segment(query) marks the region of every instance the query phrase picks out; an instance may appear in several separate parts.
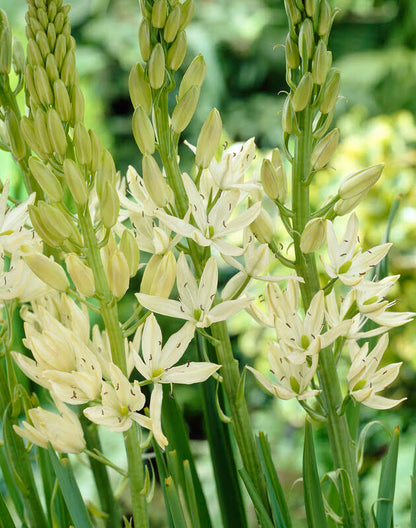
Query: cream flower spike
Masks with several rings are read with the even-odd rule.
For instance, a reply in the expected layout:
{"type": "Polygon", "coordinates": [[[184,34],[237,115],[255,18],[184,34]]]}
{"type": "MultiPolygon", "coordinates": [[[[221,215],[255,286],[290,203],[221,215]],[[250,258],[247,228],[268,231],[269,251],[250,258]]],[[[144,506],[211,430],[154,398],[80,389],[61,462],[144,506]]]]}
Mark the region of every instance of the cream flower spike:
{"type": "Polygon", "coordinates": [[[152,429],[152,423],[149,418],[140,413],[145,403],[145,397],[141,391],[139,383],[135,380],[132,385],[116,365],[111,364],[109,368],[111,379],[111,384],[107,382],[102,382],[101,401],[102,405],[95,406],[84,409],[84,415],[91,421],[97,424],[109,427],[111,432],[123,432],[128,430],[134,421],[143,427],[148,429],[152,429]]]}
{"type": "Polygon", "coordinates": [[[223,191],[216,202],[208,212],[206,199],[201,195],[192,179],[184,172],[183,179],[195,225],[193,225],[186,220],[177,218],[159,210],[155,213],[160,220],[175,232],[193,240],[203,247],[212,246],[221,254],[235,256],[243,254],[244,250],[224,240],[226,236],[249,226],[261,212],[261,202],[256,203],[232,220],[229,219],[240,200],[240,192],[237,190],[223,191]]]}
{"type": "MultiPolygon", "coordinates": [[[[12,257],[10,265],[7,271],[0,272],[0,300],[10,300],[15,299],[22,303],[30,302],[40,297],[47,295],[52,289],[38,278],[30,269],[23,259],[12,257]]],[[[2,258],[0,265],[4,265],[4,261],[2,258]]]]}
{"type": "Polygon", "coordinates": [[[358,240],[358,218],[354,212],[349,218],[347,226],[339,244],[331,221],[327,220],[327,227],[326,231],[327,237],[328,253],[330,260],[329,264],[321,258],[322,262],[329,277],[334,278],[338,277],[346,286],[354,286],[358,284],[369,270],[377,265],[385,256],[392,245],[391,243],[382,244],[364,252],[360,249],[355,253],[356,244],[358,240]]]}
{"type": "Polygon", "coordinates": [[[80,453],[85,449],[86,445],[81,425],[77,415],[55,397],[52,392],[52,396],[59,413],[48,411],[39,407],[30,409],[28,412],[29,417],[33,425],[25,421],[22,422],[23,428],[13,425],[15,432],[23,438],[43,448],[47,448],[49,442],[52,445],[53,449],[59,452],[68,453],[80,453]]]}
{"type": "Polygon", "coordinates": [[[179,297],[179,301],[139,293],[135,294],[140,304],[149,310],[160,314],[190,321],[197,327],[204,328],[215,322],[226,320],[248,306],[252,299],[245,298],[229,301],[224,301],[212,307],[217,290],[218,280],[218,270],[215,257],[211,257],[206,264],[200,280],[199,287],[188,265],[185,255],[181,252],[177,264],[177,276],[176,280],[179,297]]]}
{"type": "Polygon", "coordinates": [[[365,343],[361,348],[354,342],[350,343],[350,352],[352,363],[347,376],[349,391],[351,397],[369,407],[376,409],[389,409],[397,405],[406,399],[394,400],[377,395],[377,393],[387,388],[397,377],[402,363],[395,363],[381,368],[377,370],[388,344],[389,338],[387,333],[381,337],[372,351],[368,354],[368,343],[365,343]]]}
{"type": "Polygon", "coordinates": [[[247,367],[255,376],[262,386],[273,395],[284,400],[295,398],[299,400],[303,400],[316,395],[320,393],[320,390],[306,390],[315,374],[318,363],[318,354],[312,356],[310,367],[306,360],[300,364],[295,364],[287,359],[280,348],[276,343],[270,343],[268,355],[272,374],[278,381],[274,382],[250,366],[247,367]]]}
{"type": "Polygon", "coordinates": [[[157,206],[150,196],[144,184],[143,178],[138,173],[134,167],[130,165],[127,170],[126,179],[122,181],[119,190],[119,195],[120,203],[125,209],[131,213],[149,215],[147,216],[152,216],[157,206]],[[127,191],[125,181],[127,181],[128,188],[135,201],[134,201],[127,197],[127,191]]]}
{"type": "Polygon", "coordinates": [[[143,360],[139,355],[138,350],[134,350],[134,344],[130,342],[136,368],[144,378],[155,383],[150,402],[150,419],[152,420],[154,437],[162,448],[167,445],[167,440],[162,431],[161,424],[161,411],[163,392],[159,384],[168,383],[190,384],[203,382],[219,369],[220,365],[208,362],[188,362],[183,365],[174,366],[181,359],[194,335],[195,327],[192,323],[188,322],[177,332],[171,335],[162,349],[162,332],[153,313],[147,319],[144,325],[141,345],[143,360]]]}

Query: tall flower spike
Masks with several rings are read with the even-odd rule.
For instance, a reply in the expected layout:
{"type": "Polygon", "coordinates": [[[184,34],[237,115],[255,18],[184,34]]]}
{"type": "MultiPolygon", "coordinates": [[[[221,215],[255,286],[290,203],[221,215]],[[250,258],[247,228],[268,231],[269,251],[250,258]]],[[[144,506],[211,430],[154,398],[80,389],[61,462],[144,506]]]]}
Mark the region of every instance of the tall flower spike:
{"type": "Polygon", "coordinates": [[[204,328],[215,322],[222,321],[227,319],[246,307],[252,299],[246,298],[222,302],[213,307],[212,306],[217,291],[218,277],[218,269],[214,256],[207,261],[198,286],[196,280],[188,266],[185,255],[181,252],[177,264],[177,286],[179,294],[179,301],[143,294],[136,294],[138,301],[146,308],[156,313],[190,321],[197,327],[204,328]]]}

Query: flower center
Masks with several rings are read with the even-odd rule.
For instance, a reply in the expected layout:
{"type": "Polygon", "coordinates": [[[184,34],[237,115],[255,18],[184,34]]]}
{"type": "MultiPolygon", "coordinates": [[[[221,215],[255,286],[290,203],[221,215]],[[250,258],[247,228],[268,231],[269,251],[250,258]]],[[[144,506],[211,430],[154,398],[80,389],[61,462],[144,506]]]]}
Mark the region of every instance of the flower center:
{"type": "Polygon", "coordinates": [[[360,379],[355,385],[352,390],[352,392],[360,390],[365,387],[366,383],[367,385],[367,380],[365,379],[360,379]]]}
{"type": "Polygon", "coordinates": [[[344,262],[340,268],[339,269],[339,274],[342,274],[347,272],[350,268],[352,264],[352,261],[350,260],[345,262],[344,262]]]}
{"type": "Polygon", "coordinates": [[[301,344],[302,348],[306,350],[309,346],[310,344],[310,340],[308,336],[304,334],[303,334],[301,338],[301,344]]]}
{"type": "Polygon", "coordinates": [[[299,394],[300,388],[300,386],[297,380],[294,376],[290,376],[290,386],[295,393],[299,394]]]}

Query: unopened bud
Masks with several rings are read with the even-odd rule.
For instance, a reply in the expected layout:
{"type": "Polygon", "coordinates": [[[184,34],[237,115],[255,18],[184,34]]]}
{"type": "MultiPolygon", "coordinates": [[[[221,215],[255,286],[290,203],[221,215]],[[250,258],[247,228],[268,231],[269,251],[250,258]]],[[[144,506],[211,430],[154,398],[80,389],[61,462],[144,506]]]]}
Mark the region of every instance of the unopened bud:
{"type": "Polygon", "coordinates": [[[314,84],[320,85],[324,85],[330,66],[329,59],[326,45],[324,40],[322,38],[317,45],[315,55],[312,64],[312,72],[314,84]]]}
{"type": "Polygon", "coordinates": [[[320,104],[319,108],[322,114],[326,114],[330,112],[335,106],[337,100],[340,87],[340,75],[339,71],[335,70],[331,70],[329,73],[328,78],[323,88],[323,93],[320,104]]]}
{"type": "Polygon", "coordinates": [[[173,201],[173,194],[171,189],[163,176],[158,164],[152,156],[148,155],[144,155],[142,161],[143,180],[146,188],[150,196],[158,207],[164,207],[173,201]]]}
{"type": "Polygon", "coordinates": [[[24,257],[24,260],[35,275],[46,284],[59,291],[65,292],[70,286],[68,279],[62,267],[51,259],[42,254],[38,253],[33,253],[24,257]]]}
{"type": "Polygon", "coordinates": [[[40,142],[36,131],[34,125],[30,119],[24,116],[20,123],[20,128],[23,136],[25,140],[29,146],[41,159],[47,159],[47,154],[44,150],[40,142]]]}
{"type": "Polygon", "coordinates": [[[222,123],[220,115],[217,108],[212,109],[202,127],[198,138],[195,158],[195,162],[198,167],[204,169],[208,167],[215,154],[217,148],[220,141],[222,130],[222,123]]]}
{"type": "Polygon", "coordinates": [[[55,81],[59,79],[59,73],[54,55],[50,54],[46,57],[45,67],[48,78],[52,86],[55,81]]]}
{"type": "Polygon", "coordinates": [[[61,70],[66,54],[67,50],[66,43],[66,39],[64,35],[60,34],[59,34],[56,40],[55,48],[54,50],[54,54],[57,64],[59,70],[61,70]]]}
{"type": "Polygon", "coordinates": [[[46,36],[44,32],[42,31],[38,31],[35,36],[35,40],[37,45],[38,45],[39,49],[44,60],[46,60],[47,55],[50,53],[49,44],[46,36]]]}
{"type": "Polygon", "coordinates": [[[91,162],[92,155],[90,138],[87,130],[85,126],[82,122],[78,122],[74,129],[74,141],[75,151],[78,163],[82,165],[89,165],[91,162]]]}
{"type": "Polygon", "coordinates": [[[48,154],[52,154],[53,149],[49,135],[46,120],[46,116],[44,112],[39,108],[34,115],[34,125],[36,134],[41,146],[43,151],[48,154]]]}
{"type": "Polygon", "coordinates": [[[154,89],[158,89],[162,86],[165,79],[165,57],[163,49],[161,44],[157,43],[153,49],[150,58],[149,62],[148,71],[150,86],[154,89]]]}
{"type": "Polygon", "coordinates": [[[100,139],[98,135],[94,130],[90,129],[88,133],[89,133],[90,138],[92,155],[91,160],[91,171],[94,176],[99,167],[101,159],[102,153],[102,144],[100,139]]]}
{"type": "Polygon", "coordinates": [[[335,205],[334,208],[335,213],[339,216],[343,216],[353,211],[362,200],[366,197],[369,190],[357,195],[352,198],[344,200],[342,199],[338,200],[335,205]]]}
{"type": "Polygon", "coordinates": [[[83,122],[84,118],[85,102],[83,94],[79,86],[77,84],[73,86],[71,93],[71,117],[70,122],[71,126],[75,126],[79,122],[83,122]]]}
{"type": "Polygon", "coordinates": [[[187,27],[191,20],[193,16],[195,7],[194,2],[194,0],[185,0],[185,2],[184,3],[180,5],[181,11],[180,29],[183,30],[187,27]]]}
{"type": "Polygon", "coordinates": [[[129,267],[125,256],[120,250],[116,250],[109,257],[107,265],[107,277],[110,290],[113,295],[119,300],[126,292],[129,286],[129,267]]]}
{"type": "Polygon", "coordinates": [[[101,157],[98,169],[96,175],[96,190],[99,197],[101,197],[103,193],[106,182],[108,182],[115,187],[116,183],[116,169],[114,161],[112,156],[110,152],[106,149],[104,149],[101,154],[101,157]]]}
{"type": "Polygon", "coordinates": [[[292,107],[295,112],[299,112],[305,109],[308,104],[309,104],[312,92],[313,84],[312,75],[309,71],[303,75],[293,95],[292,100],[292,107]]]}
{"type": "Polygon", "coordinates": [[[376,165],[354,172],[347,176],[341,184],[338,191],[339,196],[344,200],[347,200],[368,191],[378,180],[380,177],[385,163],[381,163],[376,165]]]}
{"type": "Polygon", "coordinates": [[[181,10],[180,5],[176,5],[170,13],[167,19],[164,29],[164,39],[167,43],[171,43],[175,38],[179,29],[181,14],[181,10]]]}
{"type": "Polygon", "coordinates": [[[174,71],[177,71],[181,65],[185,57],[187,46],[186,32],[183,30],[178,33],[178,34],[175,40],[169,49],[167,55],[167,67],[174,71]]]}
{"type": "Polygon", "coordinates": [[[139,43],[140,50],[143,61],[146,62],[149,60],[152,49],[151,43],[150,32],[150,24],[148,19],[143,18],[140,24],[138,33],[139,43]]]}
{"type": "Polygon", "coordinates": [[[100,198],[100,213],[102,221],[104,226],[108,229],[112,227],[116,224],[118,217],[120,207],[120,203],[118,195],[116,190],[114,186],[108,181],[104,185],[102,194],[100,198]]]}
{"type": "Polygon", "coordinates": [[[152,11],[152,26],[159,29],[164,28],[167,16],[167,10],[168,6],[166,0],[156,0],[153,6],[152,11]]]}
{"type": "Polygon", "coordinates": [[[28,205],[28,211],[31,223],[37,234],[41,237],[43,241],[51,247],[55,247],[59,246],[63,243],[62,238],[56,239],[53,234],[49,232],[42,222],[39,215],[37,207],[32,205],[28,205]]]}
{"type": "Polygon", "coordinates": [[[316,218],[311,220],[307,223],[301,236],[300,244],[300,248],[303,253],[311,253],[319,249],[325,241],[326,233],[325,220],[322,218],[316,218]]]}
{"type": "Polygon", "coordinates": [[[138,245],[134,236],[129,229],[125,229],[122,234],[119,246],[120,251],[124,254],[129,267],[129,274],[131,278],[136,275],[139,266],[140,260],[140,251],[138,245]]]}
{"type": "Polygon", "coordinates": [[[203,56],[199,53],[193,60],[189,66],[182,79],[179,89],[179,99],[183,97],[189,90],[193,86],[201,87],[206,75],[206,64],[203,56]]]}
{"type": "Polygon", "coordinates": [[[283,131],[287,134],[293,133],[296,127],[296,116],[292,104],[291,97],[288,95],[285,100],[282,111],[282,125],[283,131]]]}
{"type": "Polygon", "coordinates": [[[338,145],[339,141],[339,129],[335,128],[318,142],[313,150],[311,157],[311,162],[313,170],[319,170],[326,166],[332,157],[338,145]]]}
{"type": "Polygon", "coordinates": [[[54,20],[54,23],[57,34],[62,33],[64,27],[65,19],[64,13],[61,11],[62,12],[58,12],[54,20]]]}
{"type": "Polygon", "coordinates": [[[20,75],[23,71],[25,66],[25,56],[23,46],[21,42],[18,38],[14,36],[13,39],[13,43],[12,62],[14,71],[16,75],[20,75]]]}
{"type": "Polygon", "coordinates": [[[296,0],[284,0],[285,7],[287,15],[290,21],[293,25],[297,25],[301,20],[302,18],[301,13],[297,7],[295,1],[296,0]]]}
{"type": "Polygon", "coordinates": [[[25,68],[25,76],[24,74],[25,79],[28,104],[33,104],[40,105],[40,100],[37,93],[34,81],[34,77],[33,68],[31,64],[27,64],[25,68]]]}
{"type": "Polygon", "coordinates": [[[63,122],[67,122],[70,120],[71,108],[71,104],[68,92],[66,86],[61,79],[55,81],[53,86],[54,92],[55,102],[54,106],[60,117],[63,122]]]}
{"type": "Polygon", "coordinates": [[[59,116],[55,109],[52,108],[48,110],[46,117],[48,131],[53,151],[58,153],[62,156],[65,156],[67,148],[67,142],[66,135],[59,116]]]}
{"type": "Polygon", "coordinates": [[[52,91],[47,74],[45,70],[42,66],[34,66],[34,82],[37,94],[41,103],[46,106],[52,105],[53,101],[53,95],[52,91]]]}
{"type": "Polygon", "coordinates": [[[274,233],[273,222],[271,216],[263,209],[261,209],[259,214],[254,221],[250,224],[250,228],[252,232],[257,239],[261,243],[268,243],[272,242],[274,233]]]}
{"type": "Polygon", "coordinates": [[[20,128],[19,123],[15,114],[12,110],[8,110],[10,111],[6,111],[6,117],[5,122],[10,143],[11,151],[15,159],[19,160],[25,157],[26,153],[26,147],[20,128]]]}
{"type": "Polygon", "coordinates": [[[263,159],[261,170],[261,178],[262,184],[264,191],[268,197],[274,200],[278,199],[279,195],[279,184],[276,170],[272,163],[269,159],[263,159]]]}
{"type": "Polygon", "coordinates": [[[169,251],[162,256],[157,254],[152,256],[146,266],[142,279],[140,287],[140,293],[167,298],[169,297],[175,282],[176,274],[176,261],[172,251],[169,251]]]}
{"type": "Polygon", "coordinates": [[[310,18],[306,18],[303,22],[300,29],[299,36],[298,44],[300,52],[302,56],[303,61],[306,62],[312,57],[314,44],[314,35],[312,22],[310,18]]]}
{"type": "Polygon", "coordinates": [[[136,143],[140,150],[142,154],[153,154],[155,147],[155,141],[153,128],[152,124],[145,111],[143,107],[139,105],[135,110],[133,116],[132,121],[132,125],[133,133],[136,143]]]}
{"type": "Polygon", "coordinates": [[[174,132],[178,134],[182,132],[188,125],[193,116],[198,102],[200,90],[197,86],[192,86],[188,92],[181,98],[180,98],[172,114],[171,125],[174,132]]]}
{"type": "Polygon", "coordinates": [[[0,73],[9,74],[11,69],[12,53],[12,34],[9,20],[4,10],[0,8],[0,73]]]}
{"type": "Polygon", "coordinates": [[[77,164],[73,160],[69,159],[65,159],[63,164],[64,176],[69,189],[74,201],[78,206],[83,207],[85,206],[88,200],[88,192],[86,183],[81,171],[77,164]]]}
{"type": "Polygon", "coordinates": [[[61,74],[61,78],[67,87],[71,86],[75,84],[76,76],[75,53],[72,49],[67,52],[62,65],[61,74]]]}
{"type": "Polygon", "coordinates": [[[43,58],[41,54],[40,50],[35,40],[33,39],[29,39],[27,45],[27,58],[28,64],[32,65],[33,67],[36,66],[43,66],[43,58]]]}
{"type": "Polygon", "coordinates": [[[321,36],[326,36],[330,30],[331,24],[331,9],[327,1],[328,0],[324,0],[321,4],[319,17],[318,28],[318,34],[321,36]]]}
{"type": "Polygon", "coordinates": [[[290,34],[287,35],[285,48],[286,60],[287,66],[291,69],[297,69],[300,64],[300,59],[299,50],[297,45],[295,41],[291,38],[290,34]]]}
{"type": "Polygon", "coordinates": [[[304,5],[305,3],[305,10],[308,17],[312,18],[314,15],[316,10],[317,4],[317,0],[305,0],[304,5]]]}
{"type": "Polygon", "coordinates": [[[58,179],[48,167],[42,162],[32,156],[29,160],[28,164],[33,176],[49,199],[53,202],[59,202],[63,200],[64,194],[62,186],[58,179]]]}
{"type": "Polygon", "coordinates": [[[39,219],[47,231],[55,238],[56,242],[60,245],[72,235],[73,227],[70,221],[62,211],[53,205],[40,201],[39,200],[37,207],[39,219]]]}
{"type": "Polygon", "coordinates": [[[47,38],[50,50],[54,50],[55,45],[56,41],[56,30],[54,25],[50,22],[48,23],[47,32],[47,38]]]}
{"type": "Polygon", "coordinates": [[[145,77],[143,68],[140,63],[136,63],[131,70],[129,77],[129,92],[132,103],[134,108],[140,105],[143,107],[148,116],[151,111],[152,103],[151,88],[146,78],[145,77]]]}
{"type": "Polygon", "coordinates": [[[78,292],[86,297],[91,297],[95,291],[95,284],[93,271],[74,253],[70,253],[65,258],[67,270],[78,292]]]}

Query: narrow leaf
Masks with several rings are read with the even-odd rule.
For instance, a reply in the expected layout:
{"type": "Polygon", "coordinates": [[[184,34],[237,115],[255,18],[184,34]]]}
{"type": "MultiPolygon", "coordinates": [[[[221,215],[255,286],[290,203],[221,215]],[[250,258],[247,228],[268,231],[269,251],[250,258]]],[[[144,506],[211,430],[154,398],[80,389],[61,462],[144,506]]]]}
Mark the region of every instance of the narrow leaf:
{"type": "Polygon", "coordinates": [[[393,524],[393,504],[395,489],[397,464],[399,441],[400,432],[398,427],[396,427],[393,432],[392,438],[388,452],[383,462],[379,485],[378,496],[378,501],[376,511],[376,517],[379,528],[392,528],[393,524]]]}
{"type": "Polygon", "coordinates": [[[2,495],[0,492],[0,528],[16,528],[16,527],[5,503],[2,495]]]}
{"type": "Polygon", "coordinates": [[[272,522],[264,505],[257,491],[255,486],[246,469],[242,467],[239,471],[241,477],[245,485],[257,513],[258,519],[262,527],[263,528],[274,528],[273,522],[272,522]]]}
{"type": "Polygon", "coordinates": [[[410,528],[416,528],[416,449],[415,447],[415,452],[413,464],[413,473],[411,477],[411,513],[410,528]]]}
{"type": "Polygon", "coordinates": [[[172,516],[175,528],[187,528],[187,524],[185,518],[182,506],[176,486],[171,476],[165,479],[165,486],[166,494],[168,502],[172,516]]]}
{"type": "Polygon", "coordinates": [[[23,522],[24,519],[24,508],[20,493],[13,478],[10,467],[4,451],[3,445],[0,449],[0,467],[2,474],[3,479],[7,490],[12,500],[17,513],[19,517],[23,522]]]}
{"type": "Polygon", "coordinates": [[[185,484],[185,493],[186,501],[188,506],[190,517],[193,522],[193,528],[200,528],[198,509],[198,506],[194,489],[193,484],[192,472],[191,471],[189,461],[185,460],[183,464],[184,468],[185,484]]]}
{"type": "MultiPolygon", "coordinates": [[[[160,448],[156,441],[153,438],[153,449],[155,453],[157,466],[160,482],[164,482],[167,478],[168,474],[164,457],[160,448]]],[[[162,486],[163,493],[165,502],[167,519],[169,528],[174,528],[173,520],[171,514],[169,505],[165,486],[162,486]]]]}

